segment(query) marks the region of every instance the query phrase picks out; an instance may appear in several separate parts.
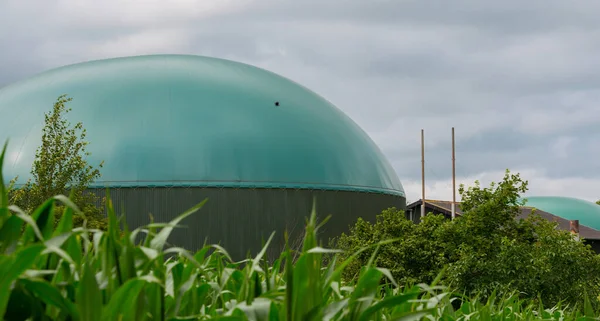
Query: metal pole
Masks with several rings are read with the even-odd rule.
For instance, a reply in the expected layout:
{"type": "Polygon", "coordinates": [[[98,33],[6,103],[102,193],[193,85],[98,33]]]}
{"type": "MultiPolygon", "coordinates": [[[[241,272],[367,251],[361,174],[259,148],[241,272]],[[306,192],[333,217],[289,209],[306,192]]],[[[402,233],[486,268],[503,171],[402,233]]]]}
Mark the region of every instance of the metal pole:
{"type": "Polygon", "coordinates": [[[455,170],[455,131],[453,126],[452,129],[452,210],[452,217],[452,221],[456,216],[456,201],[455,170]]]}
{"type": "Polygon", "coordinates": [[[424,129],[422,129],[421,132],[421,156],[422,168],[421,172],[422,184],[422,192],[421,217],[422,219],[425,215],[425,170],[424,149],[424,129]]]}

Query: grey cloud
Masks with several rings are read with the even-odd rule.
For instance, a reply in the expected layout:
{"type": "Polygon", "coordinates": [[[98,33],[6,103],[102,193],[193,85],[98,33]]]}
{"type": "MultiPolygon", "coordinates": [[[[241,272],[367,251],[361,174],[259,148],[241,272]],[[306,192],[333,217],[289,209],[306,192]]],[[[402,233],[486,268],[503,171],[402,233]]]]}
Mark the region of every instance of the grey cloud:
{"type": "MultiPolygon", "coordinates": [[[[532,169],[542,172],[549,178],[565,178],[600,179],[600,165],[596,158],[588,156],[597,153],[597,145],[600,135],[596,135],[585,137],[570,137],[567,144],[562,137],[551,139],[536,137],[532,138],[514,133],[508,134],[509,130],[490,133],[483,133],[479,138],[456,142],[456,168],[458,176],[468,176],[487,171],[494,171],[532,169]]],[[[434,149],[426,147],[426,174],[435,180],[449,180],[451,175],[451,156],[450,141],[446,145],[434,149]]],[[[401,176],[411,180],[418,180],[420,173],[420,155],[412,153],[394,164],[401,176]]]]}
{"type": "Polygon", "coordinates": [[[581,26],[588,27],[597,26],[597,13],[600,9],[600,4],[592,1],[573,3],[556,0],[537,0],[524,2],[510,1],[497,1],[459,0],[450,2],[441,0],[423,1],[414,0],[406,1],[389,0],[364,2],[344,0],[325,2],[312,0],[303,2],[281,1],[259,1],[263,4],[248,9],[252,14],[263,19],[278,19],[286,21],[353,21],[358,23],[385,24],[403,24],[412,25],[417,29],[425,25],[461,26],[483,30],[495,34],[520,34],[531,32],[555,31],[570,26],[581,26]]]}
{"type": "Polygon", "coordinates": [[[600,138],[600,62],[597,58],[600,53],[600,3],[547,0],[493,2],[474,0],[440,1],[367,1],[286,1],[264,0],[244,3],[240,8],[226,7],[206,16],[193,8],[166,8],[163,16],[158,9],[134,11],[131,6],[119,7],[118,2],[105,1],[102,5],[86,3],[74,8],[67,0],[54,5],[43,2],[45,7],[16,5],[16,1],[0,2],[0,47],[7,48],[0,51],[0,86],[52,67],[93,59],[106,58],[116,54],[173,53],[200,54],[232,59],[266,68],[292,79],[319,93],[342,109],[372,136],[390,159],[402,179],[418,179],[420,174],[419,130],[426,129],[428,175],[444,180],[450,176],[450,126],[457,129],[457,172],[463,176],[509,168],[533,168],[547,173],[551,177],[600,177],[599,163],[600,151],[596,143],[600,138]],[[174,34],[180,37],[175,43],[169,37],[174,34]]]}

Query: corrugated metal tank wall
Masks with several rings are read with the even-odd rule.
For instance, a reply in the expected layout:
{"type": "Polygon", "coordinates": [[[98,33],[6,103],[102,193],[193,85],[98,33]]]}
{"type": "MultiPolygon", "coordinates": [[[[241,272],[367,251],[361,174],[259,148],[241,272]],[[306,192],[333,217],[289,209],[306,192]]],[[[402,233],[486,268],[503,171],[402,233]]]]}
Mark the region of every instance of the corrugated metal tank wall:
{"type": "MultiPolygon", "coordinates": [[[[305,221],[310,215],[314,197],[317,202],[317,211],[320,221],[331,214],[331,218],[321,230],[320,238],[326,246],[330,238],[348,231],[350,225],[354,224],[359,217],[371,221],[383,210],[392,207],[405,210],[406,202],[404,197],[375,193],[339,191],[290,189],[202,188],[116,188],[109,191],[114,205],[119,215],[125,214],[127,224],[132,229],[149,223],[149,215],[152,214],[155,222],[166,223],[196,204],[207,198],[208,202],[201,210],[182,222],[185,227],[175,229],[168,240],[172,245],[181,247],[194,251],[200,248],[206,240],[208,244],[219,243],[237,260],[245,258],[249,252],[253,257],[274,230],[276,235],[269,249],[269,257],[277,257],[284,247],[284,232],[287,228],[291,241],[298,241],[303,232],[305,221]]],[[[105,189],[91,190],[99,196],[105,196],[105,189]]]]}

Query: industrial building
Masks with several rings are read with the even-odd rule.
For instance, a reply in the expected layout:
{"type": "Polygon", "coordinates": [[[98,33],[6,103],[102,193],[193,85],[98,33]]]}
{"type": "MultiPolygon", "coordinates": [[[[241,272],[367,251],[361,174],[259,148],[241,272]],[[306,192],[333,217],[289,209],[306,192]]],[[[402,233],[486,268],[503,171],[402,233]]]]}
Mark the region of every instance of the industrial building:
{"type": "Polygon", "coordinates": [[[289,230],[291,240],[298,240],[315,199],[320,219],[332,214],[331,220],[323,227],[321,237],[323,241],[344,231],[360,217],[371,220],[384,209],[391,207],[404,209],[406,205],[404,189],[395,172],[378,147],[361,128],[340,110],[319,95],[284,77],[250,65],[214,58],[184,55],[151,55],[92,61],[54,69],[0,89],[0,114],[7,117],[0,118],[0,140],[10,139],[4,171],[8,180],[18,175],[20,184],[28,180],[44,122],[44,113],[49,112],[58,96],[65,94],[74,99],[67,106],[73,110],[67,114],[70,123],[83,122],[91,155],[87,160],[93,166],[103,161],[102,177],[90,188],[101,195],[108,187],[117,210],[124,215],[129,226],[133,228],[149,223],[150,213],[156,222],[166,222],[208,197],[205,207],[181,223],[185,227],[174,230],[169,240],[171,244],[195,251],[205,243],[221,243],[236,260],[257,253],[272,232],[277,232],[271,248],[276,253],[282,248],[284,231],[289,230]]]}
{"type": "MultiPolygon", "coordinates": [[[[522,199],[526,201],[524,205],[520,207],[520,213],[516,219],[523,219],[534,213],[547,220],[552,221],[557,223],[557,228],[563,230],[576,232],[586,243],[590,245],[595,252],[600,253],[600,207],[594,203],[579,199],[567,197],[541,196],[533,196],[522,199]]],[[[451,218],[452,202],[448,201],[425,199],[425,213],[431,213],[439,215],[443,215],[449,219],[451,218]]],[[[420,220],[420,216],[423,200],[418,200],[407,205],[405,216],[417,224],[420,220]]],[[[456,202],[456,214],[458,218],[462,213],[460,206],[460,202],[456,202]]]]}

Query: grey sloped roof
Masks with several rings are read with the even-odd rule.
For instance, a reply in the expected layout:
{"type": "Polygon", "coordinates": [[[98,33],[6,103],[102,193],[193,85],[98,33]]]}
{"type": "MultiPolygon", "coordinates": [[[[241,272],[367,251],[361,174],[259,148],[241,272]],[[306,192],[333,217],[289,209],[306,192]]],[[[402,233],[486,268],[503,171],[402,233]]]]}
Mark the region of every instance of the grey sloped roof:
{"type": "MultiPolygon", "coordinates": [[[[544,219],[551,221],[558,222],[558,229],[569,231],[570,229],[570,221],[554,214],[537,209],[534,212],[544,219]]],[[[448,201],[434,200],[426,200],[427,207],[434,208],[445,214],[450,215],[451,213],[451,206],[452,202],[448,201]]],[[[600,231],[584,225],[580,223],[579,230],[580,237],[592,240],[600,240],[600,231]]],[[[520,213],[517,217],[517,219],[524,219],[530,215],[534,209],[533,207],[523,206],[520,213]]],[[[421,199],[408,205],[407,209],[413,208],[421,204],[421,199]]],[[[456,214],[461,216],[460,202],[457,202],[456,207],[456,214]]]]}

